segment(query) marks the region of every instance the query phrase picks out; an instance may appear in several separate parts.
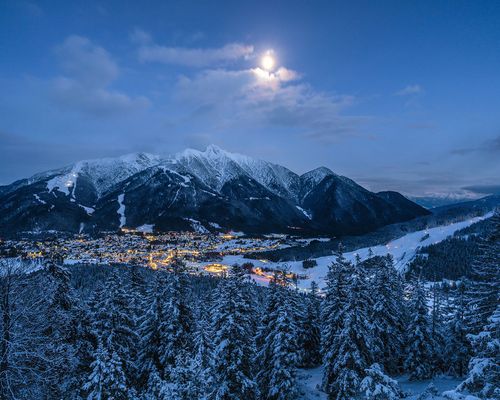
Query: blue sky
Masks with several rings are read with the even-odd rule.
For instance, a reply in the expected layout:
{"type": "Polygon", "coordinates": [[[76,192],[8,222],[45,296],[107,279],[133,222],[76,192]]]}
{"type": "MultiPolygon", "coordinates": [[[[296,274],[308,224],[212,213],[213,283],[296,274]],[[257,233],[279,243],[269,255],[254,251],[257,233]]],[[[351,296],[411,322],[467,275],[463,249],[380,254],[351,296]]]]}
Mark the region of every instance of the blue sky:
{"type": "Polygon", "coordinates": [[[226,149],[280,163],[300,173],[321,165],[348,176],[374,190],[397,190],[414,195],[463,191],[464,187],[498,185],[500,173],[500,1],[251,1],[145,1],[141,2],[45,1],[5,1],[0,4],[0,184],[78,160],[142,151],[170,154],[188,147],[203,148],[212,142],[226,149]],[[272,73],[260,69],[261,55],[271,50],[277,62],[272,73]]]}

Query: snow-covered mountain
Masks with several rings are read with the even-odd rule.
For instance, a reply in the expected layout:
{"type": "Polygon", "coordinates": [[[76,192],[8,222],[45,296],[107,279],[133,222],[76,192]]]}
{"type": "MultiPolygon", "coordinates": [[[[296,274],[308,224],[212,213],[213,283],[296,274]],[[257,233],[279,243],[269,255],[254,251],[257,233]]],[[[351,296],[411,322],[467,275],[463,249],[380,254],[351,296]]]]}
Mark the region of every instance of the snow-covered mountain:
{"type": "Polygon", "coordinates": [[[176,164],[182,165],[185,169],[198,177],[202,182],[216,190],[220,190],[228,181],[237,177],[247,175],[268,189],[283,197],[291,199],[296,199],[300,188],[300,180],[299,176],[283,166],[260,160],[255,159],[244,155],[227,152],[214,145],[209,145],[205,151],[201,151],[190,149],[176,155],[170,162],[175,165],[176,164]]]}
{"type": "Polygon", "coordinates": [[[172,157],[163,157],[142,153],[107,159],[80,161],[70,166],[36,175],[0,188],[0,232],[55,229],[75,232],[83,230],[90,231],[114,230],[124,226],[135,227],[147,224],[162,230],[220,226],[224,229],[235,229],[253,232],[276,232],[346,234],[366,232],[384,225],[409,219],[426,214],[425,210],[397,193],[391,192],[376,194],[368,191],[348,178],[337,175],[327,168],[321,167],[306,173],[301,176],[280,165],[225,151],[213,145],[202,151],[188,149],[172,157]]]}

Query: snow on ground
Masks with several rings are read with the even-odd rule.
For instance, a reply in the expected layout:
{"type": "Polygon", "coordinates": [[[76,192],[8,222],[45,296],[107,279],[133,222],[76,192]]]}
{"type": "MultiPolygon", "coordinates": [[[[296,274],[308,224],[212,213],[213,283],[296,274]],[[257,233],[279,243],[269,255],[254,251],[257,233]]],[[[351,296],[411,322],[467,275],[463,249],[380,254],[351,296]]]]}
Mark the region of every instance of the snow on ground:
{"type": "MultiPolygon", "coordinates": [[[[457,231],[462,229],[482,220],[493,216],[493,211],[483,216],[473,218],[463,221],[443,226],[436,227],[410,233],[402,237],[392,241],[384,245],[376,246],[371,248],[374,255],[384,256],[389,253],[394,257],[395,266],[398,271],[404,271],[409,262],[414,258],[417,250],[421,247],[438,243],[453,235],[457,231]]],[[[354,260],[358,253],[362,260],[367,258],[368,254],[370,248],[364,248],[345,254],[347,259],[354,260]]]]}
{"type": "Polygon", "coordinates": [[[42,204],[46,204],[46,202],[40,198],[38,194],[34,194],[35,199],[42,204]]]}
{"type": "Polygon", "coordinates": [[[31,260],[27,261],[19,258],[14,258],[8,257],[0,260],[0,276],[13,275],[17,275],[30,274],[44,268],[43,263],[38,260],[31,260]]]}
{"type": "MultiPolygon", "coordinates": [[[[415,400],[426,388],[432,382],[440,394],[446,391],[455,389],[462,380],[446,376],[435,377],[433,380],[417,381],[418,382],[409,381],[408,376],[404,375],[404,376],[395,377],[403,391],[409,394],[409,397],[406,397],[407,400],[415,400]]],[[[300,393],[299,400],[327,400],[327,395],[319,389],[322,379],[323,371],[323,367],[317,367],[319,368],[307,369],[299,369],[297,373],[298,383],[300,393]]],[[[446,398],[440,397],[444,400],[446,398]]]]}
{"type": "Polygon", "coordinates": [[[311,214],[301,207],[300,206],[296,206],[296,208],[304,214],[307,218],[311,220],[312,218],[311,214]]]}
{"type": "Polygon", "coordinates": [[[80,204],[78,204],[80,207],[84,209],[89,216],[93,214],[95,210],[94,208],[85,206],[80,204]]]}
{"type": "Polygon", "coordinates": [[[154,225],[155,224],[145,224],[143,225],[139,226],[135,229],[139,232],[146,233],[153,233],[154,225]]]}
{"type": "Polygon", "coordinates": [[[77,162],[73,167],[70,172],[64,175],[59,175],[47,181],[47,188],[50,193],[57,188],[61,192],[65,193],[66,195],[70,195],[70,188],[73,194],[75,193],[77,180],[78,176],[82,169],[83,162],[77,162]]]}
{"type": "Polygon", "coordinates": [[[194,231],[200,234],[208,234],[209,232],[202,224],[200,221],[190,218],[184,218],[184,220],[189,221],[194,231]]]}
{"type": "Polygon", "coordinates": [[[123,202],[124,200],[124,193],[123,193],[118,196],[118,199],[119,207],[117,211],[117,212],[120,218],[120,228],[122,228],[126,223],[125,210],[125,206],[123,202]]]}
{"type": "MultiPolygon", "coordinates": [[[[403,271],[411,260],[415,257],[416,251],[421,247],[440,242],[451,236],[457,231],[492,216],[492,212],[482,216],[471,218],[467,220],[443,226],[436,227],[410,233],[404,236],[389,242],[389,243],[371,247],[373,255],[384,256],[390,254],[394,257],[395,266],[398,271],[403,271]]],[[[222,263],[226,265],[242,264],[246,262],[251,262],[257,267],[275,269],[286,267],[290,271],[307,277],[300,280],[298,284],[300,288],[304,289],[309,288],[312,281],[316,281],[320,287],[324,287],[324,278],[328,270],[328,266],[336,259],[334,255],[316,258],[317,266],[309,269],[302,268],[302,261],[293,261],[277,263],[264,260],[246,259],[241,255],[228,255],[223,258],[222,263]]],[[[354,261],[358,254],[362,260],[367,259],[370,247],[367,247],[343,254],[347,259],[354,261]]]]}
{"type": "Polygon", "coordinates": [[[417,399],[418,395],[425,391],[428,385],[432,382],[440,394],[446,391],[452,390],[456,388],[462,381],[462,380],[446,376],[435,377],[434,379],[421,381],[409,381],[408,376],[401,376],[396,378],[402,390],[411,395],[405,399],[413,400],[417,399]]]}
{"type": "Polygon", "coordinates": [[[319,367],[312,369],[299,369],[297,373],[298,383],[300,393],[299,400],[327,400],[327,394],[319,390],[322,381],[323,371],[323,367],[319,367]]]}

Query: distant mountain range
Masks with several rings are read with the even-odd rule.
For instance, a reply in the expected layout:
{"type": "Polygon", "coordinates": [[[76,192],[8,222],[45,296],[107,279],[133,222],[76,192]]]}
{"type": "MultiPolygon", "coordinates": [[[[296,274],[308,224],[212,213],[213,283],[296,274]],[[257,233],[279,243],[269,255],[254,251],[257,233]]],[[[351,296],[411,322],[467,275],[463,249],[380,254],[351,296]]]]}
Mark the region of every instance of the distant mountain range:
{"type": "Polygon", "coordinates": [[[94,233],[129,228],[164,230],[236,230],[251,233],[290,233],[302,235],[322,234],[337,235],[365,233],[391,223],[400,222],[428,214],[427,210],[396,192],[370,192],[348,178],[336,174],[323,166],[299,176],[283,166],[224,151],[213,145],[202,151],[189,149],[171,158],[163,158],[155,155],[140,153],[115,158],[81,161],[61,169],[44,172],[0,188],[0,233],[6,235],[23,231],[42,231],[51,230],[94,233]]]}

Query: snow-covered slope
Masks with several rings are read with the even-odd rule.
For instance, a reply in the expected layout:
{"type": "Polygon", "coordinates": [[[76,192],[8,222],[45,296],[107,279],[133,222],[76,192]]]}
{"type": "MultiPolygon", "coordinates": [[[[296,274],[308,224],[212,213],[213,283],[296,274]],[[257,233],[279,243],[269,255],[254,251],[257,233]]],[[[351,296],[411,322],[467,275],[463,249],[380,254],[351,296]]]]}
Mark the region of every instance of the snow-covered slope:
{"type": "Polygon", "coordinates": [[[261,160],[258,160],[247,156],[235,153],[229,153],[214,145],[209,145],[205,151],[201,151],[189,149],[177,154],[174,159],[166,162],[172,164],[178,168],[181,166],[196,176],[206,185],[218,191],[223,187],[225,183],[237,177],[246,175],[254,179],[269,190],[278,195],[284,197],[296,200],[299,188],[299,176],[285,167],[261,160]]]}
{"type": "MultiPolygon", "coordinates": [[[[451,236],[457,231],[480,221],[492,217],[493,211],[482,216],[468,219],[460,222],[419,231],[413,232],[387,243],[376,246],[358,249],[344,254],[347,259],[354,262],[358,255],[362,260],[368,259],[368,255],[370,248],[374,256],[384,256],[388,254],[392,255],[394,259],[395,267],[398,271],[403,271],[409,263],[415,256],[419,248],[440,242],[451,236]]],[[[309,288],[312,281],[318,283],[320,287],[324,287],[324,279],[327,273],[329,265],[335,260],[336,255],[322,257],[316,258],[317,266],[310,269],[304,269],[302,266],[302,261],[291,261],[286,263],[290,270],[301,275],[306,275],[307,279],[300,280],[298,285],[302,288],[309,288]]],[[[250,261],[245,257],[238,255],[236,256],[225,256],[222,262],[227,265],[241,264],[250,261]]],[[[272,269],[279,269],[284,264],[251,259],[251,262],[258,267],[264,267],[272,269]]]]}
{"type": "Polygon", "coordinates": [[[99,197],[116,184],[133,175],[145,169],[158,164],[161,161],[159,156],[146,153],[134,153],[115,158],[108,158],[80,161],[69,167],[64,168],[55,176],[47,182],[47,188],[50,192],[56,188],[60,191],[68,195],[76,193],[76,189],[79,177],[85,177],[94,187],[99,197]]]}

